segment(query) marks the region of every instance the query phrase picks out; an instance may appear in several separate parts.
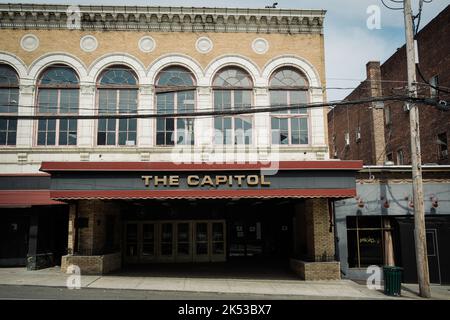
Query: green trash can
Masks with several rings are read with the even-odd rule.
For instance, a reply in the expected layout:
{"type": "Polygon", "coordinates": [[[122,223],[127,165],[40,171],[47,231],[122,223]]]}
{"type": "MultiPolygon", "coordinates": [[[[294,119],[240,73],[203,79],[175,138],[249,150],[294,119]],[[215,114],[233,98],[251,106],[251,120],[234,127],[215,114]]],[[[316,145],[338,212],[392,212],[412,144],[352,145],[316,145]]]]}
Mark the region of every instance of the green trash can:
{"type": "Polygon", "coordinates": [[[384,292],[386,295],[393,296],[400,296],[401,294],[401,287],[402,273],[403,269],[399,267],[391,266],[384,266],[383,268],[384,282],[384,292]]]}

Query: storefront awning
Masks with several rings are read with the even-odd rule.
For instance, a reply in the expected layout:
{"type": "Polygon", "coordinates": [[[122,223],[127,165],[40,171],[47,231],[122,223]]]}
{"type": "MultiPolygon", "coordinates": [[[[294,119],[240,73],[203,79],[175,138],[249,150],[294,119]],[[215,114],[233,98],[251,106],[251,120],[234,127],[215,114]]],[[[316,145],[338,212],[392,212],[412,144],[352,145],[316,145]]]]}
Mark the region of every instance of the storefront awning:
{"type": "Polygon", "coordinates": [[[178,164],[170,162],[43,162],[40,170],[51,174],[50,197],[55,200],[108,199],[218,199],[253,198],[347,198],[356,196],[355,174],[362,168],[362,161],[284,161],[269,163],[256,163],[210,164],[206,163],[178,164]]]}
{"type": "Polygon", "coordinates": [[[51,199],[49,190],[0,190],[0,208],[20,208],[34,206],[62,205],[66,203],[51,199]]]}
{"type": "Polygon", "coordinates": [[[223,199],[246,198],[311,198],[343,198],[354,197],[356,193],[355,189],[294,189],[290,190],[284,189],[272,189],[268,190],[169,190],[154,191],[138,190],[67,190],[51,191],[51,196],[53,199],[66,200],[82,200],[99,199],[103,200],[122,199],[207,199],[223,199]]]}

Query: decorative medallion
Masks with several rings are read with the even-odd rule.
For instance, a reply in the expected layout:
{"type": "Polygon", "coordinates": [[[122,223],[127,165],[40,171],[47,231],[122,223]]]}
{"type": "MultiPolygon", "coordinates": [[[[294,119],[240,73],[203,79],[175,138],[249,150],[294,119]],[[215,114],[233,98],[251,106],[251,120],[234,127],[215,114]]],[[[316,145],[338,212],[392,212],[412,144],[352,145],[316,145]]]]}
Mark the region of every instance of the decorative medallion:
{"type": "Polygon", "coordinates": [[[39,44],[39,40],[35,35],[31,34],[27,34],[23,36],[20,43],[21,47],[26,51],[30,52],[35,50],[38,48],[39,44]]]}
{"type": "Polygon", "coordinates": [[[256,38],[252,43],[252,48],[256,54],[263,54],[267,52],[269,48],[269,46],[268,41],[262,38],[256,38]]]}
{"type": "Polygon", "coordinates": [[[149,36],[145,36],[141,38],[138,43],[139,48],[141,51],[146,53],[151,52],[155,49],[156,45],[156,44],[153,38],[149,36]]]}
{"type": "Polygon", "coordinates": [[[93,36],[91,35],[87,35],[83,37],[82,37],[80,41],[80,47],[83,51],[88,52],[92,52],[96,50],[98,45],[97,39],[93,36]]]}
{"type": "Polygon", "coordinates": [[[200,37],[196,42],[196,48],[198,52],[203,53],[207,53],[211,51],[213,47],[213,44],[211,40],[207,37],[200,37]]]}

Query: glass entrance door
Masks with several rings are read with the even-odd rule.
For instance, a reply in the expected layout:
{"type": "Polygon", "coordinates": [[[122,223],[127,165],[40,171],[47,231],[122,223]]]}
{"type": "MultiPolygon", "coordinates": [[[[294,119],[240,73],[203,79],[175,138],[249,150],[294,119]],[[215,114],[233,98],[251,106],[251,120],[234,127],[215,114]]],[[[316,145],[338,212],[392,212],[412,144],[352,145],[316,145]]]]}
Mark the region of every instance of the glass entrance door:
{"type": "Polygon", "coordinates": [[[209,252],[210,254],[209,245],[209,238],[210,240],[208,224],[207,222],[194,222],[194,243],[195,241],[194,248],[195,246],[194,253],[194,261],[199,262],[204,262],[209,261],[209,252]]]}
{"type": "Polygon", "coordinates": [[[174,242],[173,223],[171,222],[165,222],[160,224],[160,228],[159,255],[159,260],[164,261],[173,261],[174,259],[174,242]]]}
{"type": "Polygon", "coordinates": [[[213,262],[226,260],[226,240],[225,221],[130,221],[125,223],[124,248],[124,262],[129,263],[172,262],[213,262]]]}
{"type": "Polygon", "coordinates": [[[188,262],[192,261],[192,245],[191,222],[176,222],[177,229],[176,234],[176,261],[184,262],[188,262]]]}

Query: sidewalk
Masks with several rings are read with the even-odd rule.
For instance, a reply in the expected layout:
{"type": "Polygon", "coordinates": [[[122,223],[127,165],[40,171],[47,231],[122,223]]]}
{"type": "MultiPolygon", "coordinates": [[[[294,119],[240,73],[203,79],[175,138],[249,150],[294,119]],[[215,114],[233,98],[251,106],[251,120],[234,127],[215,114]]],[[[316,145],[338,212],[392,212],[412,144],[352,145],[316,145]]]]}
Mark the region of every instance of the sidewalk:
{"type": "MultiPolygon", "coordinates": [[[[378,291],[369,289],[350,280],[328,281],[275,280],[245,279],[213,278],[167,277],[120,275],[90,276],[86,275],[81,277],[81,288],[120,289],[186,292],[221,293],[271,295],[306,296],[322,299],[396,299],[415,298],[411,293],[406,297],[389,297],[378,291]]],[[[52,268],[35,271],[28,271],[24,268],[0,268],[0,285],[9,285],[66,287],[66,282],[69,276],[60,272],[59,268],[52,268]]]]}

